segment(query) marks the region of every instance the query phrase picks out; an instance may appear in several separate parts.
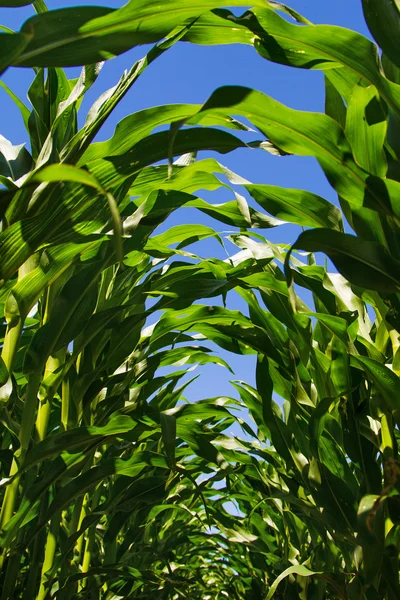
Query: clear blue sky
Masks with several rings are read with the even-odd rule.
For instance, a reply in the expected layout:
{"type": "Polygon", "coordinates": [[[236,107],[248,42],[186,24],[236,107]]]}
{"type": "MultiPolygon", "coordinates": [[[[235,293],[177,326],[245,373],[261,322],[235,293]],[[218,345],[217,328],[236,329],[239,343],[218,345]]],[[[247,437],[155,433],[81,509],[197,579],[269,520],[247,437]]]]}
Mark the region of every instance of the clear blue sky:
{"type": "MultiPolygon", "coordinates": [[[[152,65],[129,93],[102,131],[100,140],[111,136],[116,124],[122,117],[148,106],[179,102],[203,103],[216,87],[229,84],[243,85],[255,88],[296,109],[312,111],[323,111],[324,99],[323,74],[318,71],[299,70],[270,63],[259,57],[252,48],[245,46],[200,47],[182,43],[177,45],[152,65]]],[[[273,157],[262,151],[239,150],[230,155],[217,156],[223,163],[254,183],[265,183],[306,189],[333,201],[335,197],[316,161],[303,157],[273,157]]],[[[288,4],[315,23],[334,24],[353,29],[368,36],[362,13],[361,0],[288,0],[288,4]]],[[[97,96],[116,83],[123,70],[130,67],[133,62],[145,54],[146,48],[141,47],[129,52],[107,63],[83,107],[83,113],[97,96]]],[[[231,377],[219,367],[210,366],[203,369],[201,379],[192,386],[188,396],[192,399],[221,395],[235,395],[228,382],[231,377]]],[[[0,88],[1,124],[0,133],[14,144],[26,142],[26,135],[19,113],[4,91],[0,88]]],[[[34,71],[26,69],[8,69],[3,80],[24,100],[34,71]]],[[[254,358],[225,355],[235,370],[235,378],[254,383],[254,358]]],[[[30,6],[17,9],[0,9],[0,23],[17,30],[34,11],[30,6]]],[[[168,225],[186,222],[198,222],[210,225],[221,231],[227,228],[190,210],[185,210],[170,218],[168,225]]],[[[73,5],[103,5],[117,8],[125,4],[120,0],[99,1],[48,0],[49,9],[73,5]]],[[[294,241],[298,232],[295,227],[286,225],[266,233],[271,241],[289,243],[294,241]]],[[[208,242],[197,246],[198,252],[203,255],[222,255],[218,243],[208,242]]],[[[232,199],[230,193],[225,190],[202,195],[208,200],[220,202],[232,199]]],[[[241,304],[231,292],[228,305],[232,308],[241,308],[241,304]]]]}

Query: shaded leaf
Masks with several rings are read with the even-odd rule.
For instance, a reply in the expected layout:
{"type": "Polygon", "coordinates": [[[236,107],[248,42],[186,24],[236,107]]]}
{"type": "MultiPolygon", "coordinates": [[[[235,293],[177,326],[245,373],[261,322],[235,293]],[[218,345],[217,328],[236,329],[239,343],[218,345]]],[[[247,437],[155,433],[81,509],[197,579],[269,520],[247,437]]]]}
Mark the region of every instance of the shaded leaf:
{"type": "Polygon", "coordinates": [[[351,235],[324,229],[318,229],[303,232],[294,244],[292,249],[300,249],[310,252],[317,252],[321,251],[327,254],[339,271],[343,275],[353,284],[385,293],[398,290],[400,282],[398,276],[400,264],[384,247],[372,242],[368,242],[351,235]]]}
{"type": "Polygon", "coordinates": [[[277,577],[269,589],[267,596],[266,595],[266,600],[270,600],[275,593],[277,588],[281,581],[291,574],[295,574],[299,575],[303,577],[309,577],[322,574],[319,572],[313,571],[309,569],[303,565],[295,565],[288,568],[282,573],[277,577]]]}
{"type": "Polygon", "coordinates": [[[400,13],[398,3],[394,0],[362,0],[364,16],[370,31],[380,47],[397,66],[400,67],[400,60],[399,56],[400,50],[400,45],[398,40],[398,36],[400,28],[400,13]]]}

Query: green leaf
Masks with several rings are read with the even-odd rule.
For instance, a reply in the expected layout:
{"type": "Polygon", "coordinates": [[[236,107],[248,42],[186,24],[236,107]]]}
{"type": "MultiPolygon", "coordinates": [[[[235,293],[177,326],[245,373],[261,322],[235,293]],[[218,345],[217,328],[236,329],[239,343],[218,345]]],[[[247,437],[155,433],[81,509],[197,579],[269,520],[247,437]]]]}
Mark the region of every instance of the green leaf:
{"type": "MultiPolygon", "coordinates": [[[[128,151],[124,155],[111,156],[105,166],[114,168],[115,176],[121,183],[121,177],[128,178],[145,167],[154,163],[168,158],[170,137],[169,132],[162,131],[146,137],[138,142],[128,151]]],[[[193,128],[183,131],[179,131],[175,139],[173,148],[174,156],[202,150],[213,150],[223,154],[231,152],[235,149],[248,147],[248,145],[237,137],[227,132],[209,127],[210,128],[193,128]]],[[[96,160],[89,162],[87,166],[93,174],[97,176],[96,168],[104,168],[105,161],[96,160]]]]}
{"type": "Polygon", "coordinates": [[[246,188],[254,199],[266,210],[274,216],[285,221],[292,222],[305,227],[324,227],[341,230],[341,217],[339,209],[321,197],[306,191],[293,189],[287,189],[270,185],[245,185],[246,188]]]}
{"type": "Polygon", "coordinates": [[[76,163],[92,141],[110,114],[120,102],[146,69],[150,65],[178,42],[187,30],[189,26],[185,26],[174,35],[153,47],[144,57],[135,63],[127,73],[124,73],[116,85],[101,95],[90,108],[83,128],[78,131],[71,141],[70,140],[62,150],[60,156],[65,162],[72,163],[76,163]]]}
{"type": "Polygon", "coordinates": [[[341,342],[347,346],[349,341],[348,330],[348,324],[346,320],[340,317],[336,316],[310,312],[305,314],[309,316],[314,317],[332,334],[336,336],[341,342]]]}
{"type": "Polygon", "coordinates": [[[378,362],[375,360],[366,356],[352,355],[351,358],[352,364],[364,370],[368,378],[373,381],[383,398],[389,410],[393,412],[397,418],[399,417],[400,401],[400,382],[399,378],[393,371],[383,364],[378,362]]]}
{"type": "Polygon", "coordinates": [[[137,452],[129,458],[125,460],[119,458],[115,459],[103,460],[98,465],[83,473],[64,486],[55,497],[48,509],[46,518],[39,526],[43,526],[48,519],[59,510],[68,505],[78,496],[91,489],[104,479],[113,475],[123,475],[134,478],[148,466],[153,466],[168,470],[169,467],[164,457],[154,452],[144,451],[142,452],[137,452]]]}
{"type": "MultiPolygon", "coordinates": [[[[231,11],[224,9],[217,9],[210,12],[204,13],[194,22],[186,34],[183,39],[192,43],[209,45],[220,44],[227,44],[240,43],[254,45],[254,34],[252,30],[248,28],[247,22],[252,14],[248,11],[245,16],[237,18],[231,11]]],[[[286,13],[298,22],[305,24],[310,24],[310,21],[291,8],[279,2],[272,0],[267,3],[275,10],[286,13]]]]}
{"type": "MultiPolygon", "coordinates": [[[[358,509],[357,522],[358,520],[358,538],[363,549],[363,563],[362,567],[364,579],[367,583],[371,583],[382,570],[382,561],[388,560],[384,555],[384,536],[385,538],[384,525],[385,520],[381,498],[377,495],[367,494],[361,500],[358,509]],[[371,549],[378,549],[378,554],[372,559],[371,549]]],[[[390,574],[390,569],[386,572],[390,574]]]]}
{"type": "Polygon", "coordinates": [[[329,116],[335,120],[344,128],[346,121],[346,107],[340,94],[332,83],[329,78],[325,76],[325,113],[329,116]]]}
{"type": "MultiPolygon", "coordinates": [[[[392,180],[379,178],[369,175],[354,162],[349,144],[342,128],[337,122],[325,115],[293,110],[259,92],[243,87],[226,86],[215,91],[201,109],[196,118],[200,123],[204,115],[226,115],[228,108],[232,115],[241,115],[247,118],[279,148],[287,152],[304,156],[314,156],[320,163],[329,181],[341,197],[345,199],[352,207],[359,208],[363,206],[386,213],[391,213],[400,217],[400,184],[392,180]]],[[[196,122],[194,116],[190,122],[196,122]]]]}
{"type": "Polygon", "coordinates": [[[307,567],[303,565],[295,565],[288,568],[284,571],[278,576],[270,587],[267,595],[265,600],[270,600],[276,592],[277,588],[281,581],[291,574],[295,574],[304,577],[308,577],[322,574],[322,572],[312,571],[307,567]]]}
{"type": "Polygon", "coordinates": [[[324,434],[318,438],[318,449],[320,461],[325,465],[327,469],[347,486],[352,495],[354,501],[357,497],[357,493],[359,488],[359,482],[358,482],[346,460],[346,456],[341,447],[329,432],[324,432],[324,434]]]}
{"type": "Polygon", "coordinates": [[[0,7],[19,7],[28,5],[33,3],[33,0],[32,1],[20,0],[0,0],[0,7]]]}
{"type": "Polygon", "coordinates": [[[91,248],[95,248],[101,244],[104,238],[97,239],[75,244],[62,244],[52,248],[47,248],[42,255],[42,259],[36,267],[17,282],[10,292],[10,296],[18,305],[19,314],[24,319],[47,287],[63,274],[78,256],[91,248]]]}
{"type": "Polygon", "coordinates": [[[149,513],[148,518],[149,523],[151,521],[160,514],[168,510],[176,511],[177,510],[183,511],[191,515],[191,516],[195,516],[190,511],[190,510],[183,505],[164,504],[162,505],[157,505],[153,507],[152,508],[149,513]]]}
{"type": "Polygon", "coordinates": [[[10,179],[16,181],[25,175],[30,169],[32,165],[32,159],[24,144],[13,146],[7,139],[0,135],[0,174],[10,179]]]}
{"type": "MultiPolygon", "coordinates": [[[[24,372],[28,374],[39,371],[43,368],[47,359],[53,351],[68,325],[69,320],[72,318],[80,303],[83,295],[87,294],[90,289],[90,286],[94,284],[101,269],[101,263],[95,263],[87,267],[82,269],[67,281],[57,298],[52,309],[50,319],[40,328],[35,332],[25,356],[24,365],[24,372]]],[[[71,341],[63,338],[64,343],[71,341]]]]}
{"type": "Polygon", "coordinates": [[[188,208],[191,207],[196,208],[207,215],[212,217],[222,222],[232,226],[244,228],[250,227],[257,228],[263,228],[267,229],[281,225],[283,221],[266,216],[250,207],[247,215],[244,215],[239,202],[233,201],[220,204],[216,203],[209,203],[199,198],[190,200],[183,205],[188,208]]]}
{"type": "Polygon", "coordinates": [[[195,104],[171,104],[147,108],[132,114],[121,120],[117,125],[114,134],[108,141],[93,143],[80,160],[80,164],[86,164],[103,157],[124,155],[128,151],[132,149],[139,141],[145,138],[157,127],[168,124],[174,121],[189,118],[199,110],[200,106],[195,104]]]}
{"type": "Polygon", "coordinates": [[[307,462],[304,456],[297,452],[293,445],[293,435],[287,423],[283,421],[280,408],[272,398],[274,388],[273,373],[271,376],[271,367],[269,359],[265,356],[259,355],[256,370],[256,380],[262,403],[262,411],[264,422],[271,434],[271,440],[279,453],[284,458],[291,470],[300,473],[302,472],[307,462]]]}
{"type": "Polygon", "coordinates": [[[385,78],[381,71],[376,47],[370,40],[356,32],[340,27],[328,25],[314,25],[298,26],[288,22],[270,9],[266,8],[253,10],[255,18],[254,23],[249,19],[247,25],[258,36],[255,40],[255,46],[257,50],[263,57],[278,63],[301,68],[327,70],[330,78],[330,71],[335,74],[338,66],[345,67],[344,77],[350,76],[355,85],[360,79],[375,86],[381,95],[398,115],[400,111],[400,87],[385,78]],[[352,47],[352,52],[347,51],[352,47]]]}
{"type": "Polygon", "coordinates": [[[381,48],[387,55],[393,63],[400,67],[400,44],[399,40],[400,22],[400,12],[397,0],[362,0],[364,16],[371,34],[381,48]]]}
{"type": "Polygon", "coordinates": [[[44,182],[57,182],[68,181],[78,183],[92,187],[103,193],[104,191],[101,185],[93,175],[87,171],[80,169],[73,165],[63,164],[53,164],[36,171],[28,179],[27,183],[31,181],[43,183],[44,182]]]}
{"type": "Polygon", "coordinates": [[[2,81],[0,81],[0,85],[15,103],[19,110],[23,119],[26,128],[29,132],[28,126],[28,122],[30,114],[30,110],[6,84],[2,81]]]}
{"type": "Polygon", "coordinates": [[[143,578],[143,574],[137,569],[124,565],[117,564],[113,565],[110,565],[98,567],[94,567],[83,573],[76,573],[68,577],[65,582],[62,590],[68,592],[70,584],[72,584],[83,579],[87,579],[93,578],[97,580],[99,576],[106,580],[108,585],[110,581],[117,580],[127,582],[132,579],[137,580],[142,584],[143,578]]]}
{"type": "Polygon", "coordinates": [[[347,138],[351,145],[354,157],[358,165],[370,173],[380,177],[385,177],[387,170],[387,162],[384,147],[387,129],[387,117],[385,109],[376,90],[373,86],[365,87],[356,85],[354,88],[348,103],[345,131],[347,138]]]}
{"type": "MultiPolygon", "coordinates": [[[[282,224],[282,221],[267,216],[251,208],[246,206],[244,202],[236,201],[232,201],[220,204],[209,203],[193,195],[173,190],[164,191],[161,189],[157,194],[153,194],[146,199],[144,207],[144,214],[142,218],[143,223],[155,224],[157,218],[163,219],[167,216],[175,209],[180,207],[195,208],[221,222],[226,223],[232,226],[245,228],[251,226],[257,228],[270,228],[282,224]]],[[[130,232],[132,224],[135,227],[135,219],[133,215],[132,219],[128,218],[124,223],[124,227],[125,231],[130,232]]],[[[154,242],[156,238],[151,238],[150,247],[154,242]]],[[[155,187],[162,187],[160,184],[155,187]]]]}
{"type": "Polygon", "coordinates": [[[121,415],[114,415],[105,426],[99,427],[95,426],[75,428],[65,432],[50,436],[42,441],[31,449],[28,453],[21,467],[20,473],[27,471],[33,466],[51,458],[53,459],[64,452],[75,453],[88,446],[94,447],[99,444],[106,443],[114,440],[114,437],[133,430],[137,422],[129,416],[121,415]]]}
{"type": "Polygon", "coordinates": [[[191,26],[183,38],[183,40],[194,44],[211,45],[228,44],[239,43],[253,45],[254,35],[252,31],[248,28],[246,22],[238,22],[237,18],[231,11],[222,9],[217,9],[212,11],[203,13],[199,17],[191,26]]]}
{"type": "MultiPolygon", "coordinates": [[[[177,27],[209,10],[225,5],[236,6],[246,6],[246,0],[189,0],[183,4],[177,0],[170,0],[167,7],[160,7],[158,0],[130,0],[126,5],[118,9],[96,6],[73,7],[50,11],[28,19],[21,28],[21,32],[29,34],[32,38],[26,49],[13,64],[20,66],[72,66],[95,63],[122,53],[138,45],[153,43],[163,39],[177,27]]],[[[256,0],[253,4],[264,5],[264,0],[256,0]]]]}
{"type": "Polygon", "coordinates": [[[48,10],[48,8],[44,0],[35,0],[34,3],[34,7],[36,12],[40,14],[40,13],[47,12],[48,10]]]}
{"type": "Polygon", "coordinates": [[[3,74],[6,69],[17,60],[27,46],[31,38],[31,36],[27,33],[0,33],[0,46],[1,50],[0,55],[0,75],[3,74]]]}
{"type": "Polygon", "coordinates": [[[40,182],[59,182],[68,181],[89,186],[97,190],[104,195],[107,200],[111,215],[115,239],[117,257],[121,265],[123,260],[122,224],[117,204],[112,194],[104,189],[94,176],[89,172],[71,165],[65,164],[49,165],[41,169],[28,178],[27,183],[31,181],[40,182]]]}
{"type": "Polygon", "coordinates": [[[400,264],[383,246],[373,242],[368,242],[351,235],[325,229],[317,229],[303,232],[291,248],[304,250],[310,252],[325,252],[335,265],[339,272],[352,283],[368,289],[376,290],[382,293],[387,293],[398,291],[400,286],[399,272],[400,264]]]}
{"type": "Polygon", "coordinates": [[[180,225],[170,228],[167,232],[151,237],[144,250],[149,252],[160,249],[164,246],[166,249],[173,244],[178,244],[177,248],[180,249],[197,241],[211,237],[214,237],[222,243],[216,231],[209,227],[202,225],[180,225]]]}
{"type": "MultiPolygon", "coordinates": [[[[174,104],[151,107],[137,112],[122,119],[118,124],[113,135],[108,141],[93,143],[80,160],[79,165],[89,164],[97,159],[112,156],[122,156],[134,148],[137,143],[143,140],[157,128],[163,125],[168,125],[172,122],[186,120],[191,124],[191,117],[196,116],[202,105],[190,104],[174,104]]],[[[199,122],[204,126],[222,126],[228,128],[240,130],[247,129],[228,114],[205,116],[199,122]]],[[[201,161],[206,171],[212,172],[211,166],[214,166],[214,171],[233,176],[235,178],[234,174],[212,159],[208,161],[201,161]]],[[[164,189],[181,189],[173,187],[172,180],[169,187],[166,180],[164,189]]],[[[187,169],[182,169],[182,177],[188,181],[187,169]]],[[[188,166],[188,171],[197,170],[196,163],[188,166]]],[[[172,179],[167,173],[165,180],[172,179]]],[[[168,134],[169,145],[172,137],[168,134]]],[[[236,179],[244,180],[237,175],[236,179]]]]}

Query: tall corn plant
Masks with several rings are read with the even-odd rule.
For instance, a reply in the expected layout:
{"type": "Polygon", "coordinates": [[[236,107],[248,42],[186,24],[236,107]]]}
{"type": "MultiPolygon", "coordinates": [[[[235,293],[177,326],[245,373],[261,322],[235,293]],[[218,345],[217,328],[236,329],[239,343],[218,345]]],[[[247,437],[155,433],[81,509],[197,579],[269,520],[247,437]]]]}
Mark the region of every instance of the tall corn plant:
{"type": "MultiPolygon", "coordinates": [[[[241,381],[236,386],[256,425],[253,438],[225,451],[226,461],[237,465],[226,490],[241,508],[241,516],[225,515],[221,522],[240,524],[248,535],[241,537],[251,574],[254,598],[399,598],[400,471],[399,466],[399,274],[399,161],[398,146],[400,99],[398,44],[399,12],[396,1],[363,0],[363,8],[370,30],[383,51],[381,55],[374,43],[355,32],[334,26],[290,23],[268,7],[257,8],[242,18],[221,11],[203,20],[222,29],[235,21],[237,40],[246,43],[247,29],[253,30],[256,50],[266,59],[293,67],[325,70],[326,114],[297,112],[254,90],[236,87],[221,88],[212,95],[199,112],[199,117],[222,115],[228,106],[232,115],[246,117],[283,153],[315,157],[338,195],[339,208],[320,197],[305,191],[245,183],[246,190],[270,215],[305,228],[291,248],[285,244],[274,246],[261,236],[245,232],[230,238],[245,252],[266,262],[261,271],[240,277],[235,288],[247,302],[250,316],[229,321],[229,311],[215,307],[221,317],[214,322],[200,323],[203,306],[182,310],[180,321],[232,351],[257,354],[256,389],[241,381]],[[323,252],[336,268],[318,263],[314,253],[323,252]],[[304,290],[312,297],[310,306],[304,302],[304,290]]],[[[198,21],[187,37],[201,42],[203,32],[198,21]]]]}
{"type": "MultiPolygon", "coordinates": [[[[86,126],[60,146],[57,116],[75,105],[64,98],[52,124],[31,144],[35,168],[23,167],[15,183],[6,171],[2,242],[6,257],[2,274],[7,323],[3,349],[3,382],[5,438],[4,555],[3,597],[10,597],[24,588],[28,597],[65,596],[182,597],[226,597],[395,598],[399,597],[398,560],[398,282],[397,133],[400,104],[395,37],[396,2],[364,2],[365,17],[384,53],[380,59],[375,45],[355,32],[331,26],[315,26],[280,3],[260,4],[241,18],[209,2],[185,3],[184,14],[153,12],[153,3],[129,3],[124,9],[84,12],[74,21],[72,12],[44,13],[26,23],[18,34],[4,34],[3,65],[50,66],[58,78],[62,64],[92,63],[138,44],[168,36],[90,111],[86,126]],[[127,118],[108,143],[89,145],[100,125],[144,67],[177,40],[206,44],[239,42],[253,45],[264,58],[298,68],[318,68],[326,71],[326,115],[294,111],[253,90],[235,87],[218,89],[202,107],[164,107],[127,118]],[[251,440],[231,440],[222,433],[233,417],[226,411],[227,401],[219,399],[176,409],[182,390],[174,391],[179,374],[166,385],[153,377],[159,365],[210,359],[207,352],[175,346],[180,341],[192,343],[192,330],[234,352],[258,354],[257,390],[239,381],[236,386],[257,427],[241,422],[251,440]],[[269,140],[260,145],[277,153],[315,156],[339,197],[340,210],[313,193],[248,183],[213,160],[197,161],[193,152],[208,148],[226,152],[244,143],[219,129],[182,129],[183,125],[219,125],[242,129],[237,116],[247,117],[269,140]],[[226,261],[209,260],[157,270],[148,255],[162,261],[177,253],[167,244],[184,244],[213,231],[180,229],[158,238],[149,235],[170,211],[185,204],[244,230],[230,239],[240,247],[237,255],[226,261]],[[249,208],[242,195],[222,206],[208,205],[193,194],[198,188],[218,187],[221,173],[234,185],[240,184],[272,217],[249,208]],[[274,245],[244,229],[279,225],[279,218],[306,228],[292,248],[274,245]],[[192,305],[194,299],[223,293],[234,287],[249,304],[249,317],[221,307],[192,305]],[[154,328],[141,332],[143,319],[152,312],[143,302],[150,296],[162,297],[156,307],[166,311],[154,328]],[[62,270],[53,270],[63,259],[55,251],[83,243],[62,270]],[[341,274],[316,264],[313,252],[325,251],[341,274]],[[308,307],[298,294],[299,285],[312,293],[313,305],[308,307]],[[235,517],[223,507],[230,497],[242,511],[235,517]],[[204,535],[198,521],[216,525],[216,533],[204,535]],[[174,123],[169,132],[149,135],[155,126],[174,123]],[[212,481],[227,481],[216,502],[212,481]],[[289,13],[301,26],[286,21],[274,9],[289,13]],[[126,433],[120,422],[126,416],[135,421],[126,433]],[[172,165],[172,156],[191,152],[187,159],[172,165]],[[83,296],[70,307],[75,291],[84,289],[83,296]],[[211,470],[212,478],[199,482],[198,476],[211,470]],[[344,233],[344,218],[356,235],[344,233]],[[129,349],[122,351],[124,334],[129,337],[129,349]],[[164,157],[170,165],[150,166],[164,157]],[[92,284],[97,296],[89,307],[92,284]],[[281,412],[274,392],[284,400],[281,412]],[[307,261],[297,251],[310,253],[307,261]]],[[[92,66],[83,76],[85,83],[97,71],[92,66]]],[[[33,160],[21,150],[21,161],[33,160]]]]}
{"type": "MultiPolygon", "coordinates": [[[[205,589],[214,599],[227,594],[241,599],[251,588],[251,581],[236,578],[242,558],[233,556],[236,529],[221,537],[218,511],[212,509],[213,486],[232,468],[221,451],[232,443],[222,433],[235,420],[228,408],[238,404],[230,398],[206,399],[196,404],[178,406],[187,384],[185,365],[215,362],[228,367],[188,332],[177,333],[175,313],[201,298],[227,293],[240,276],[260,269],[264,264],[241,252],[235,261],[204,260],[185,249],[188,244],[218,234],[208,227],[179,226],[159,235],[152,234],[174,209],[190,205],[232,227],[273,226],[279,222],[248,207],[242,196],[222,205],[208,204],[192,192],[224,186],[216,175],[224,174],[233,185],[245,181],[212,159],[193,163],[198,150],[213,150],[223,154],[244,146],[271,148],[262,142],[247,143],[223,129],[248,130],[230,114],[199,118],[200,105],[155,106],[124,118],[107,142],[92,143],[107,118],[150,63],[184,37],[205,12],[229,2],[170,2],[164,10],[159,3],[134,1],[119,9],[92,6],[49,11],[41,0],[33,3],[38,14],[27,21],[18,34],[4,29],[0,39],[2,72],[11,66],[34,68],[28,107],[2,84],[19,108],[29,136],[29,146],[15,146],[3,137],[0,141],[0,211],[1,223],[0,302],[2,312],[0,373],[1,421],[1,598],[44,598],[187,597],[203,597],[205,589]],[[157,44],[92,105],[81,130],[77,125],[77,114],[83,97],[100,73],[103,60],[143,43],[157,44]],[[79,78],[70,81],[61,66],[85,65],[79,78]],[[159,310],[168,311],[162,325],[151,324],[159,310]],[[158,374],[162,367],[177,367],[171,374],[158,374]]],[[[212,308],[203,310],[203,322],[220,318],[212,308]]],[[[209,43],[217,41],[220,30],[208,27],[209,43]]],[[[0,6],[22,6],[30,3],[10,0],[0,6]]],[[[232,323],[242,316],[232,313],[227,319],[232,323]]],[[[237,27],[231,26],[232,42],[237,27]]]]}

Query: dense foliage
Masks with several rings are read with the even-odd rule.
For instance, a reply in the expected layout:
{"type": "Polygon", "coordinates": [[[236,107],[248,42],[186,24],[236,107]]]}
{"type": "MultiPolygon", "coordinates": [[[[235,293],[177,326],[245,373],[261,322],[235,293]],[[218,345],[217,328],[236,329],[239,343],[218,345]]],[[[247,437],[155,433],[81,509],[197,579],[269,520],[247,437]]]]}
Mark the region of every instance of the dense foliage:
{"type": "MultiPolygon", "coordinates": [[[[399,599],[400,470],[398,461],[400,376],[400,147],[399,11],[395,0],[362,0],[365,18],[379,46],[357,33],[334,26],[315,25],[278,2],[252,1],[253,8],[238,17],[223,6],[248,6],[244,1],[195,0],[161,2],[132,0],[122,8],[86,7],[51,10],[40,0],[33,3],[37,13],[16,33],[3,30],[0,39],[2,71],[15,66],[34,68],[28,107],[1,83],[20,108],[30,146],[16,146],[0,137],[0,305],[2,310],[0,376],[1,418],[1,599],[144,598],[260,599],[281,598],[399,599]],[[295,111],[252,89],[231,86],[217,89],[203,105],[154,106],[122,119],[110,141],[92,142],[105,121],[145,69],[177,42],[204,44],[249,43],[264,58],[287,66],[325,71],[326,114],[295,111]],[[338,206],[310,192],[248,182],[212,158],[198,158],[198,151],[232,152],[239,147],[276,153],[282,161],[287,153],[315,157],[338,196],[338,206]],[[189,365],[213,362],[230,367],[207,347],[207,340],[237,354],[254,354],[257,386],[235,382],[238,398],[207,398],[195,403],[182,402],[189,365]],[[225,260],[197,257],[187,246],[218,233],[209,227],[188,224],[153,233],[173,211],[191,206],[237,229],[230,237],[239,252],[225,260]],[[102,61],[146,42],[156,46],[91,107],[81,130],[76,123],[82,98],[100,74],[102,61]],[[294,245],[272,243],[254,230],[278,226],[286,221],[304,228],[294,245]],[[223,297],[232,289],[248,304],[247,315],[220,305],[198,304],[201,298],[223,297]],[[235,200],[212,205],[196,195],[199,190],[213,190],[228,186],[235,200]],[[250,121],[264,139],[244,143],[241,134],[250,130],[240,119],[250,121]],[[79,80],[69,80],[61,67],[84,64],[79,80]],[[242,439],[229,437],[225,431],[235,421],[243,427],[242,439]],[[246,408],[252,422],[234,415],[246,408]],[[249,206],[244,194],[260,206],[260,211],[249,206]],[[323,252],[332,262],[321,263],[318,252],[323,252]]],[[[0,6],[17,7],[30,2],[8,0],[0,6]]]]}

